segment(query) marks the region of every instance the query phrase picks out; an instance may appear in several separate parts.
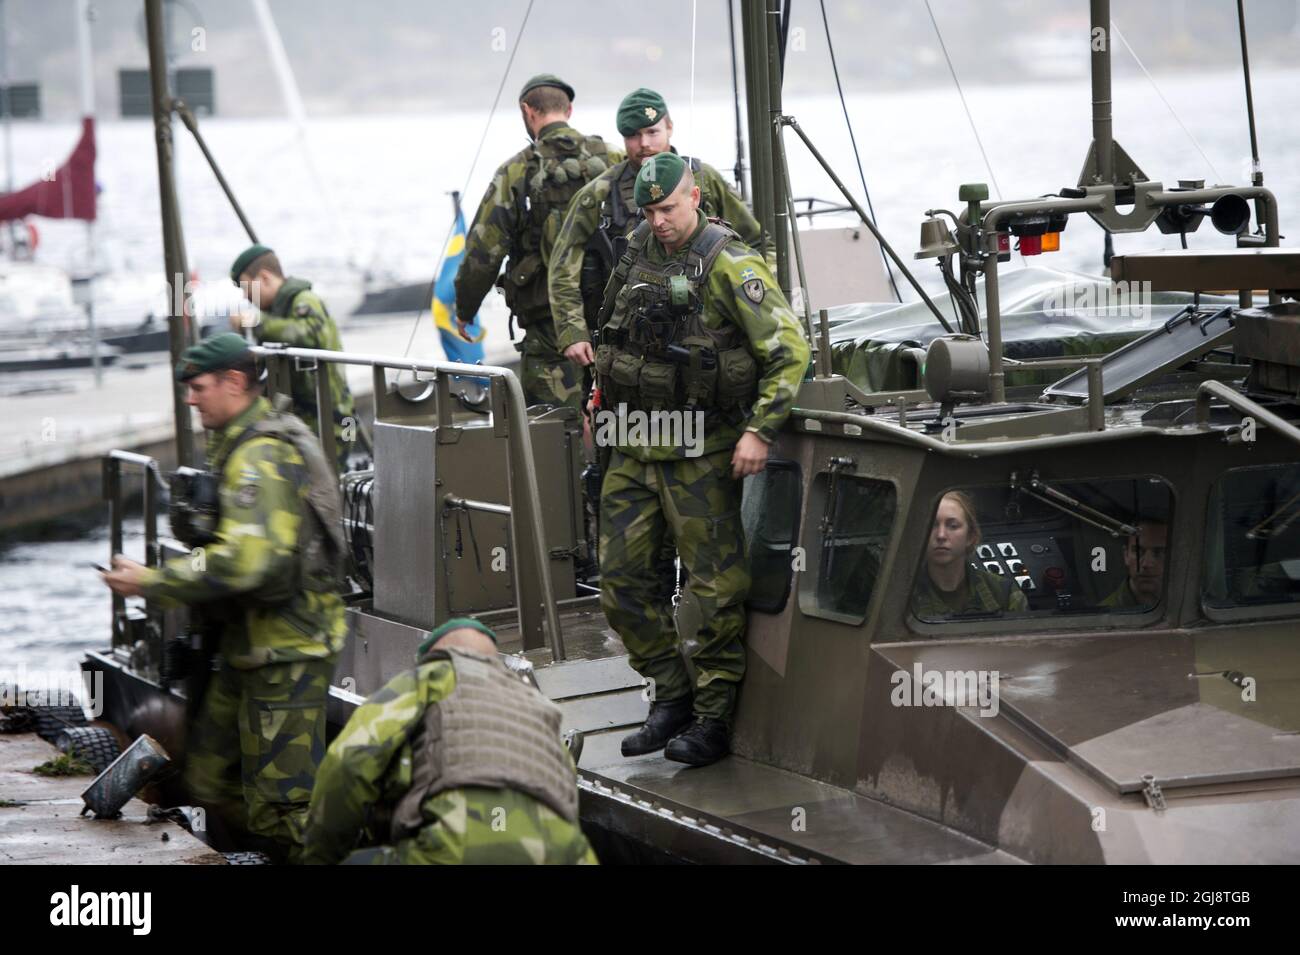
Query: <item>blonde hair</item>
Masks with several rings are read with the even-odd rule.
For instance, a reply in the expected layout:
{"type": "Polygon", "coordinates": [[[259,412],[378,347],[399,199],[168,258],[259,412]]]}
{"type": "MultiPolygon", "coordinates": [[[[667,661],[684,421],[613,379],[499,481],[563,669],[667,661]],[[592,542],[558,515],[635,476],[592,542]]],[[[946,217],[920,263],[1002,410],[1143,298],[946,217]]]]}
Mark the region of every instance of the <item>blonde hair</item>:
{"type": "Polygon", "coordinates": [[[961,509],[969,530],[968,539],[968,551],[973,549],[980,543],[981,533],[973,500],[967,493],[959,490],[954,490],[943,493],[940,503],[947,498],[953,499],[961,509]]]}

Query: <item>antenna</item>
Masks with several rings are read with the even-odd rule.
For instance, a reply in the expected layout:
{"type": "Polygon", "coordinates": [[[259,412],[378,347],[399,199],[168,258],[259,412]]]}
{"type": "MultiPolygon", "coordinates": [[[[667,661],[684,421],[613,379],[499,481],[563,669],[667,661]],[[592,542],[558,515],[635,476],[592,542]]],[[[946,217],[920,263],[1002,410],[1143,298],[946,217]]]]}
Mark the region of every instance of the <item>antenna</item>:
{"type": "MultiPolygon", "coordinates": [[[[1252,164],[1251,185],[1256,186],[1263,186],[1263,181],[1253,104],[1253,96],[1248,53],[1244,5],[1244,0],[1237,0],[1240,41],[1246,100],[1247,117],[1251,147],[1252,164]]],[[[1256,209],[1256,221],[1263,223],[1263,214],[1262,201],[1258,197],[1255,201],[1256,209]]]]}

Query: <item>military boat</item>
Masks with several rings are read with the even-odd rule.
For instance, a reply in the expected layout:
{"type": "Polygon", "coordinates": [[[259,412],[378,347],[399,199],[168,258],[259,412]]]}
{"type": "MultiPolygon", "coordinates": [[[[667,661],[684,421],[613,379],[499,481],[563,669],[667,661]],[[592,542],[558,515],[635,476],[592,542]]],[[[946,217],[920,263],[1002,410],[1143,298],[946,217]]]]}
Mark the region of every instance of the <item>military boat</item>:
{"type": "MultiPolygon", "coordinates": [[[[646,716],[650,694],[599,609],[583,480],[582,422],[569,410],[528,406],[510,369],[264,346],[270,393],[283,392],[294,365],[363,364],[374,374],[373,468],[343,478],[351,579],[348,638],[330,693],[330,722],[337,729],[359,702],[410,663],[428,630],[452,616],[473,615],[496,628],[506,660],[560,706],[578,767],[582,823],[604,861],[819,863],[1159,863],[1300,862],[1300,301],[1300,252],[1279,247],[1279,208],[1259,175],[1241,187],[1151,181],[1111,135],[1109,49],[1109,2],[1091,0],[1091,53],[1094,138],[1077,180],[1047,196],[992,202],[981,184],[960,186],[957,211],[927,211],[920,254],[940,263],[949,295],[898,306],[802,307],[816,359],[764,473],[747,479],[743,508],[754,581],[748,603],[747,660],[729,758],[693,769],[655,755],[623,759],[617,742],[646,716]],[[1109,232],[1193,232],[1205,217],[1235,239],[1230,247],[1116,255],[1102,280],[1034,270],[999,273],[1012,245],[1051,246],[1072,218],[1087,215],[1109,232]],[[955,502],[967,511],[970,552],[958,551],[970,598],[953,605],[927,585],[939,510],[955,502]],[[487,379],[486,404],[471,408],[453,392],[453,375],[487,379]]],[[[780,105],[778,2],[746,0],[741,9],[756,216],[778,239],[782,284],[791,289],[803,268],[783,160],[790,131],[821,155],[780,105]]],[[[163,679],[163,645],[186,630],[184,613],[114,598],[111,642],[82,665],[105,673],[105,716],[133,735],[184,709],[187,687],[163,679]]],[[[155,460],[115,451],[104,462],[114,552],[122,548],[122,514],[141,473],[148,562],[187,552],[158,528],[164,483],[155,460]]],[[[167,92],[154,62],[168,274],[186,274],[168,166],[167,92]]],[[[683,591],[675,619],[684,646],[694,638],[694,602],[683,591]]],[[[187,417],[178,414],[178,458],[195,459],[187,417]]],[[[151,54],[159,51],[157,0],[150,0],[151,54]]],[[[172,316],[173,350],[187,343],[183,318],[172,316]]],[[[319,404],[329,406],[328,376],[320,375],[319,404]]]]}

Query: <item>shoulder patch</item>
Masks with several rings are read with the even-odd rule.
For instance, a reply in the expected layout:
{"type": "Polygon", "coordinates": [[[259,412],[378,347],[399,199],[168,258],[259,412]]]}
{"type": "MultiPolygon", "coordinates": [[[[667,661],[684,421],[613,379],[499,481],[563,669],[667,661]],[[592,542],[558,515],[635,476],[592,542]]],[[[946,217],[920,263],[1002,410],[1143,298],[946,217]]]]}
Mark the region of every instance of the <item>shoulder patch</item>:
{"type": "Polygon", "coordinates": [[[752,267],[747,267],[741,272],[741,276],[742,281],[747,281],[756,278],[756,273],[752,267]]]}
{"type": "Polygon", "coordinates": [[[240,507],[249,508],[255,504],[258,494],[258,485],[249,483],[243,486],[239,489],[236,495],[236,502],[240,507]]]}
{"type": "Polygon", "coordinates": [[[312,311],[310,305],[304,302],[296,306],[294,310],[296,315],[303,317],[310,315],[312,311]]]}
{"type": "Polygon", "coordinates": [[[749,300],[755,304],[761,304],[765,296],[766,289],[762,279],[754,278],[744,282],[742,285],[742,291],[749,300]]]}

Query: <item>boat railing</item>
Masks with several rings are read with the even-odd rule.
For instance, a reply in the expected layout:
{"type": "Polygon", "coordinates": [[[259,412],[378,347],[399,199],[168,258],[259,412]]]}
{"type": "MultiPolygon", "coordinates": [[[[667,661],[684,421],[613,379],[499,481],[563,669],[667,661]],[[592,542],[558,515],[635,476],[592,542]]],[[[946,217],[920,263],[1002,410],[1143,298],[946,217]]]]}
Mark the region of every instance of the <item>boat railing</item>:
{"type": "MultiPolygon", "coordinates": [[[[143,479],[143,515],[145,544],[144,563],[151,568],[159,563],[160,555],[158,544],[158,510],[161,492],[165,487],[158,463],[154,458],[134,452],[114,449],[104,456],[102,463],[102,479],[103,495],[109,506],[110,541],[111,555],[123,553],[123,521],[125,508],[123,493],[123,467],[139,468],[143,479]]],[[[135,642],[127,635],[128,613],[124,597],[113,591],[111,605],[112,619],[111,623],[112,643],[114,648],[135,642]]]]}
{"type": "MultiPolygon", "coordinates": [[[[508,514],[516,553],[510,562],[515,578],[515,594],[520,595],[517,607],[521,634],[544,632],[554,660],[564,660],[565,654],[545,535],[535,459],[529,434],[527,409],[521,383],[513,371],[505,367],[320,350],[267,344],[251,349],[266,362],[268,396],[290,393],[289,377],[294,370],[309,370],[332,364],[366,366],[373,369],[376,409],[389,391],[388,370],[407,371],[428,382],[428,391],[435,396],[435,417],[438,427],[452,429],[455,398],[449,389],[453,377],[488,379],[491,424],[506,440],[509,503],[490,507],[495,513],[508,514]],[[532,593],[535,580],[541,604],[535,604],[521,595],[532,593]]],[[[319,435],[327,460],[335,460],[334,415],[328,374],[315,374],[319,435]]],[[[448,503],[474,509],[489,509],[483,502],[466,500],[448,503]]]]}

